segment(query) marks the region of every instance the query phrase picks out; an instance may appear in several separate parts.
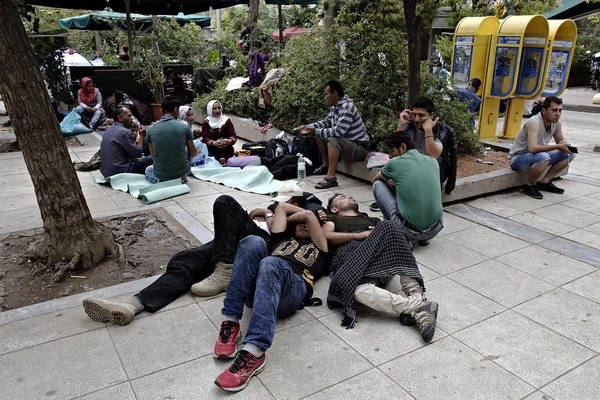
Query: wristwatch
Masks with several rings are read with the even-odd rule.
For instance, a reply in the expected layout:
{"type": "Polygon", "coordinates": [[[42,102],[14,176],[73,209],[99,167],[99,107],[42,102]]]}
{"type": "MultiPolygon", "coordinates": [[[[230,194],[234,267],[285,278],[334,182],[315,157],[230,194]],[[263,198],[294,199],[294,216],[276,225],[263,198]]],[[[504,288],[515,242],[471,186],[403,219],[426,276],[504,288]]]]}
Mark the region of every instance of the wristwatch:
{"type": "Polygon", "coordinates": [[[268,213],[265,215],[265,219],[271,217],[275,216],[274,215],[273,213],[268,213]]]}

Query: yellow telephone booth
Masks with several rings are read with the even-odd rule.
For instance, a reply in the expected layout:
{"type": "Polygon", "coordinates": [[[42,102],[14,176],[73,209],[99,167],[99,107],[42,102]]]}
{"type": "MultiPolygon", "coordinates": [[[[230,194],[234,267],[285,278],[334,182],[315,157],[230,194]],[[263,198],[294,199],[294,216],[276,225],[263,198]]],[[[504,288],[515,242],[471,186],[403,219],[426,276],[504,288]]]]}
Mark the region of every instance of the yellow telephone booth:
{"type": "Polygon", "coordinates": [[[573,20],[549,20],[549,50],[546,72],[544,76],[545,84],[543,90],[543,96],[559,96],[565,91],[574,52],[577,34],[577,27],[573,20]]]}
{"type": "MultiPolygon", "coordinates": [[[[493,35],[497,33],[500,22],[497,18],[490,16],[485,17],[471,17],[463,18],[459,23],[456,28],[454,40],[454,50],[452,68],[452,75],[453,81],[456,87],[462,88],[468,83],[470,79],[477,78],[481,80],[482,84],[477,94],[483,98],[483,93],[485,93],[488,70],[488,56],[493,35]]],[[[484,108],[485,98],[480,108],[480,127],[484,108]]],[[[496,111],[498,106],[498,100],[492,99],[491,101],[496,103],[496,111]]],[[[495,127],[493,133],[491,136],[495,136],[495,127]]]]}
{"type": "MultiPolygon", "coordinates": [[[[549,27],[547,19],[540,15],[533,16],[512,16],[505,19],[500,27],[498,37],[500,43],[501,35],[510,33],[513,38],[518,38],[518,44],[521,48],[517,61],[515,73],[511,81],[512,87],[512,92],[506,91],[504,97],[511,97],[506,111],[502,135],[504,139],[514,139],[520,130],[524,108],[525,100],[538,98],[545,86],[545,76],[548,48],[548,41],[549,27]]],[[[508,82],[502,81],[509,87],[508,82]]]]}

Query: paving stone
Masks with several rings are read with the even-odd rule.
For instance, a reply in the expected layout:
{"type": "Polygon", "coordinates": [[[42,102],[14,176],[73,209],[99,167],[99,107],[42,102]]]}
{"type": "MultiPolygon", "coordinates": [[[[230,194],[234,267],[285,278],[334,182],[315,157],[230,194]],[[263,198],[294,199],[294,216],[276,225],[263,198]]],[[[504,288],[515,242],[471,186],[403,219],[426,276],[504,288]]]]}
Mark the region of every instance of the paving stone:
{"type": "MultiPolygon", "coordinates": [[[[87,203],[91,213],[92,213],[92,216],[97,217],[98,214],[111,211],[119,210],[121,208],[106,194],[103,196],[95,197],[87,199],[87,203]]],[[[140,205],[143,205],[143,202],[139,199],[140,205]]]]}
{"type": "Polygon", "coordinates": [[[430,345],[396,359],[378,368],[391,378],[411,395],[417,399],[437,400],[458,399],[519,399],[532,392],[534,388],[494,363],[490,361],[482,361],[484,356],[472,350],[452,337],[447,337],[430,345]]]}
{"type": "Polygon", "coordinates": [[[568,207],[561,204],[556,204],[535,211],[535,214],[551,220],[580,228],[600,222],[600,215],[593,214],[568,207]]]}
{"type": "Polygon", "coordinates": [[[559,286],[571,281],[596,270],[597,269],[587,264],[537,246],[531,246],[499,257],[496,260],[555,285],[559,286]]]}
{"type": "Polygon", "coordinates": [[[553,285],[519,271],[513,268],[494,260],[488,261],[448,275],[449,278],[507,307],[512,307],[555,288],[553,285]]]}
{"type": "Polygon", "coordinates": [[[600,268],[600,250],[574,242],[563,238],[557,237],[557,238],[540,243],[539,246],[556,252],[564,255],[587,263],[600,268]]]}
{"type": "Polygon", "coordinates": [[[560,235],[577,229],[578,228],[562,223],[556,223],[556,221],[553,221],[535,214],[535,212],[527,212],[515,215],[509,218],[516,222],[541,230],[549,233],[555,235],[560,235]]]}
{"type": "Polygon", "coordinates": [[[0,325],[0,354],[14,351],[81,333],[100,328],[104,328],[105,324],[100,324],[89,319],[84,312],[82,307],[77,307],[24,320],[3,325],[0,325]]]}
{"type": "Polygon", "coordinates": [[[524,400],[554,400],[549,396],[540,391],[537,391],[523,399],[524,400]]]}
{"type": "Polygon", "coordinates": [[[180,199],[176,199],[175,202],[181,206],[184,210],[193,215],[195,215],[207,212],[213,212],[213,206],[214,202],[221,194],[213,194],[211,195],[203,196],[200,201],[194,198],[180,199]]]}
{"type": "Polygon", "coordinates": [[[409,400],[414,398],[409,395],[400,387],[378,369],[373,369],[349,379],[339,384],[315,394],[306,398],[306,400],[328,400],[332,399],[363,400],[369,398],[374,398],[374,389],[376,389],[376,396],[378,400],[409,400]]]}
{"type": "Polygon", "coordinates": [[[97,392],[89,394],[77,399],[80,400],[108,400],[106,399],[115,400],[136,400],[135,394],[133,392],[129,383],[126,383],[118,385],[105,389],[101,390],[97,392]]]}
{"type": "Polygon", "coordinates": [[[207,355],[212,353],[217,331],[203,312],[195,303],[181,308],[154,315],[150,318],[135,319],[126,327],[112,326],[109,329],[124,366],[130,378],[136,378],[190,360],[207,355]]]}
{"type": "Polygon", "coordinates": [[[468,229],[447,235],[444,237],[455,243],[489,257],[496,257],[519,249],[529,245],[528,243],[518,239],[482,226],[468,229]]]}
{"type": "Polygon", "coordinates": [[[344,195],[353,197],[357,202],[364,202],[373,203],[374,199],[372,191],[372,186],[369,184],[362,184],[350,187],[346,187],[342,189],[338,190],[337,188],[333,188],[329,191],[343,193],[344,195]]]}
{"type": "Polygon", "coordinates": [[[600,351],[600,337],[598,333],[600,329],[600,304],[594,302],[564,289],[559,288],[516,307],[514,310],[555,331],[575,341],[596,351],[600,351]]]}
{"type": "Polygon", "coordinates": [[[12,232],[27,229],[42,227],[43,223],[40,212],[39,207],[35,206],[36,207],[31,207],[14,210],[8,213],[0,213],[0,234],[12,232]]]}
{"type": "Polygon", "coordinates": [[[600,357],[596,357],[565,375],[543,388],[544,393],[547,393],[555,399],[597,399],[599,395],[598,382],[600,379],[600,357]]]}
{"type": "Polygon", "coordinates": [[[596,355],[596,353],[510,310],[466,329],[453,336],[481,354],[493,357],[493,361],[535,387],[543,386],[586,360],[596,355]]]}
{"type": "Polygon", "coordinates": [[[444,237],[438,237],[431,240],[429,245],[425,247],[415,246],[413,253],[418,262],[435,271],[443,275],[477,264],[484,261],[488,260],[488,257],[468,249],[449,240],[444,237]]]}
{"type": "Polygon", "coordinates": [[[439,234],[439,236],[442,236],[477,226],[477,224],[460,217],[454,215],[448,212],[444,212],[443,219],[444,228],[442,230],[439,234]]]}
{"type": "Polygon", "coordinates": [[[212,211],[210,212],[206,212],[198,214],[195,214],[194,217],[196,219],[201,223],[209,230],[214,233],[214,217],[212,211]]]}
{"type": "Polygon", "coordinates": [[[0,356],[0,392],[3,398],[10,399],[38,399],[42,398],[67,399],[86,394],[125,381],[126,377],[106,329],[97,330],[32,347],[0,356]]]}
{"type": "Polygon", "coordinates": [[[565,238],[600,250],[600,234],[593,233],[583,229],[579,229],[562,235],[565,238]]]}
{"type": "Polygon", "coordinates": [[[467,205],[455,205],[448,209],[470,220],[499,232],[504,233],[530,243],[536,243],[553,238],[553,236],[544,231],[539,230],[516,222],[467,205]]]}
{"type": "Polygon", "coordinates": [[[433,281],[426,285],[427,291],[426,293],[428,300],[437,302],[440,306],[440,310],[438,316],[437,327],[446,333],[451,334],[504,311],[505,307],[445,277],[442,277],[433,281]]]}
{"type": "Polygon", "coordinates": [[[598,224],[591,225],[584,228],[583,229],[589,232],[591,232],[600,235],[600,223],[596,223],[598,224]]]}
{"type": "Polygon", "coordinates": [[[502,204],[496,202],[491,198],[478,198],[478,199],[470,201],[465,204],[488,212],[502,217],[509,217],[521,213],[522,211],[518,209],[502,204]]]}
{"type": "MultiPolygon", "coordinates": [[[[214,384],[215,378],[230,365],[231,361],[223,361],[215,359],[211,355],[179,365],[132,381],[132,385],[139,399],[198,399],[207,400],[231,398],[232,394],[221,389],[214,384]]],[[[243,399],[254,400],[265,400],[274,398],[260,381],[262,374],[252,378],[248,386],[238,396],[243,399]]],[[[276,368],[268,358],[265,369],[276,368]]]]}
{"type": "Polygon", "coordinates": [[[595,302],[600,303],[600,292],[597,287],[600,287],[600,271],[598,271],[582,277],[561,287],[595,302]]]}
{"type": "MultiPolygon", "coordinates": [[[[374,364],[378,365],[426,345],[421,336],[416,326],[404,326],[400,325],[398,317],[373,310],[365,306],[357,304],[357,323],[353,329],[347,329],[341,326],[342,315],[340,311],[318,319],[327,327],[350,346],[374,364]]],[[[438,340],[445,336],[445,332],[438,329],[435,333],[434,340],[438,340]]]]}
{"type": "Polygon", "coordinates": [[[583,196],[575,199],[560,203],[564,206],[591,213],[598,215],[600,215],[600,206],[597,199],[587,196],[583,196]]]}
{"type": "Polygon", "coordinates": [[[370,363],[317,320],[287,331],[285,335],[279,335],[267,353],[267,367],[260,375],[260,379],[276,398],[299,399],[341,382],[373,367],[370,363]]]}
{"type": "Polygon", "coordinates": [[[517,190],[512,192],[495,195],[490,196],[486,198],[494,202],[516,209],[523,211],[530,211],[541,208],[547,206],[554,204],[549,201],[544,199],[540,200],[529,197],[517,190]]]}

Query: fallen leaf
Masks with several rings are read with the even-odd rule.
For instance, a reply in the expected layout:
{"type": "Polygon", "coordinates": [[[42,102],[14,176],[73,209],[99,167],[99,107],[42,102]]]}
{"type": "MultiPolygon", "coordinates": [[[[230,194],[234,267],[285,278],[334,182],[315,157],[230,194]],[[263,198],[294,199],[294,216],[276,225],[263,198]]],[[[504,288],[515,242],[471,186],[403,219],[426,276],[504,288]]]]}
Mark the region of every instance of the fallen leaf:
{"type": "Polygon", "coordinates": [[[500,356],[496,355],[488,355],[479,361],[486,361],[495,360],[500,358],[500,356]]]}

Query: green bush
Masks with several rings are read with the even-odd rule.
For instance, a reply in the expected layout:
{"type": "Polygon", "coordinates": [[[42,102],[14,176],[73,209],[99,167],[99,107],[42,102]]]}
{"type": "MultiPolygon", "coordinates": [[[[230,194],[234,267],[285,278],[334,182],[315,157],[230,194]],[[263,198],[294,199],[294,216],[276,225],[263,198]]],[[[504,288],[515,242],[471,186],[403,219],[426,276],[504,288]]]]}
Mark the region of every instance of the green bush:
{"type": "Polygon", "coordinates": [[[569,86],[586,85],[590,82],[590,72],[591,56],[595,53],[600,51],[600,24],[590,23],[585,30],[579,33],[577,37],[576,47],[570,71],[568,84],[569,86]],[[586,54],[587,50],[591,53],[586,54]]]}

